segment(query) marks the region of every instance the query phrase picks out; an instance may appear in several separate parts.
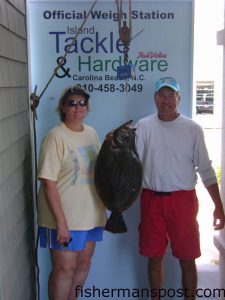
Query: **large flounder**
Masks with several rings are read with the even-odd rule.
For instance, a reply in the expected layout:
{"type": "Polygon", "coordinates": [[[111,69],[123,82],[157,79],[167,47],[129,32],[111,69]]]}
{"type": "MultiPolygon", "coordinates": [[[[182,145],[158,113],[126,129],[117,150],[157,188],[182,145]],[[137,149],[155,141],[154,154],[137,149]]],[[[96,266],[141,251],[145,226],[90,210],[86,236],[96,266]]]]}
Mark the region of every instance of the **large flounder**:
{"type": "Polygon", "coordinates": [[[106,138],[103,143],[97,158],[95,166],[95,186],[100,197],[106,208],[112,212],[110,217],[107,222],[105,229],[110,232],[117,233],[126,232],[127,230],[122,214],[122,212],[129,208],[138,196],[142,185],[142,166],[135,147],[135,128],[131,127],[132,119],[116,129],[111,133],[107,134],[106,138]]]}

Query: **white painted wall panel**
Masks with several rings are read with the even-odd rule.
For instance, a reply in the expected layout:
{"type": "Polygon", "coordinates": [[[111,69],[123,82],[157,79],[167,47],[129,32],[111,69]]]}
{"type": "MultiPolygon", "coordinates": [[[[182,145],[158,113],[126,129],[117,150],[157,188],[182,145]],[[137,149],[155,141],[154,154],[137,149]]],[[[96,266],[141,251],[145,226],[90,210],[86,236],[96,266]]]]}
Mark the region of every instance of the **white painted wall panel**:
{"type": "Polygon", "coordinates": [[[31,187],[31,157],[28,116],[28,92],[27,84],[28,80],[27,67],[26,25],[25,4],[25,0],[1,0],[0,3],[0,237],[0,300],[11,300],[17,299],[30,300],[35,300],[34,259],[33,208],[32,190],[31,187]]]}
{"type": "Polygon", "coordinates": [[[20,37],[12,32],[8,30],[4,27],[0,27],[0,45],[1,43],[0,51],[0,55],[3,57],[14,59],[18,61],[25,62],[27,57],[26,52],[26,40],[20,37]]]}
{"type": "Polygon", "coordinates": [[[3,57],[0,57],[0,71],[1,69],[0,76],[0,83],[1,87],[11,87],[26,86],[27,84],[27,69],[26,64],[3,57]]]}

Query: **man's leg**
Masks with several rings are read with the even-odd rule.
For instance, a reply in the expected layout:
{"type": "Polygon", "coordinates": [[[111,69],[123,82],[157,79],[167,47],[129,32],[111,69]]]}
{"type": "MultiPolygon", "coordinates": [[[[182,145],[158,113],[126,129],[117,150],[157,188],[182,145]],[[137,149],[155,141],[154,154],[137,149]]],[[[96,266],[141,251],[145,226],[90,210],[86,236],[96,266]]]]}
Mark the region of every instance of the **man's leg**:
{"type": "Polygon", "coordinates": [[[163,282],[163,257],[159,257],[157,258],[149,258],[148,273],[149,277],[149,281],[151,292],[151,299],[158,300],[160,299],[159,291],[162,286],[163,282]]]}
{"type": "Polygon", "coordinates": [[[180,260],[180,264],[182,272],[182,283],[185,294],[184,300],[185,299],[196,299],[197,280],[197,271],[196,267],[195,260],[180,260]]]}
{"type": "Polygon", "coordinates": [[[151,299],[156,300],[160,299],[159,290],[162,286],[163,280],[163,257],[167,247],[168,243],[168,239],[166,230],[166,226],[164,218],[163,200],[162,197],[156,196],[154,191],[143,189],[141,196],[141,222],[139,228],[139,244],[140,254],[144,256],[149,258],[148,267],[148,271],[149,283],[151,291],[151,299]]]}
{"type": "Polygon", "coordinates": [[[169,221],[167,224],[168,232],[169,237],[171,242],[172,252],[175,257],[179,259],[180,264],[182,272],[182,283],[185,295],[184,299],[196,299],[197,279],[197,273],[196,269],[195,260],[197,258],[201,255],[200,248],[199,232],[199,228],[197,220],[198,206],[198,201],[195,190],[188,191],[177,191],[172,194],[170,206],[167,211],[168,212],[166,216],[169,221]]]}

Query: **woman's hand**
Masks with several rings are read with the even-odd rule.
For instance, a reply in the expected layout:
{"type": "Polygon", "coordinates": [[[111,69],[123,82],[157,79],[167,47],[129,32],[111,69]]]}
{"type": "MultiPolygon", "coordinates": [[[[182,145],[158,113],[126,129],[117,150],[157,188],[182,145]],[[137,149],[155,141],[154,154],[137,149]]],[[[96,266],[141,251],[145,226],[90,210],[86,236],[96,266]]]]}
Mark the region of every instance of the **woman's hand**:
{"type": "Polygon", "coordinates": [[[69,243],[70,239],[70,234],[67,224],[59,224],[57,227],[57,243],[62,244],[69,243]]]}

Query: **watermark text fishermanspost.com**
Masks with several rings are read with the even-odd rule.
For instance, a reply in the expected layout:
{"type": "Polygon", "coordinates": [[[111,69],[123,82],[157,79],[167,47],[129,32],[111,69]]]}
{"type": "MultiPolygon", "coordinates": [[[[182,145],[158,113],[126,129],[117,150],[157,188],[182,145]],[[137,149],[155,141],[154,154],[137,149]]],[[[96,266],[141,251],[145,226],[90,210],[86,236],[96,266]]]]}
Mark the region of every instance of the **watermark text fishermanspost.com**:
{"type": "MultiPolygon", "coordinates": [[[[188,297],[193,297],[193,292],[188,289],[184,289],[180,288],[176,289],[168,289],[160,288],[162,289],[140,288],[99,288],[94,285],[90,287],[84,287],[79,285],[74,288],[75,296],[82,298],[92,298],[90,299],[98,298],[102,299],[106,298],[127,299],[134,299],[149,298],[158,295],[162,298],[169,298],[173,299],[175,297],[179,298],[188,297]]],[[[225,289],[215,288],[212,289],[208,288],[199,288],[194,292],[198,298],[213,298],[217,299],[221,297],[225,297],[225,289]]]]}

